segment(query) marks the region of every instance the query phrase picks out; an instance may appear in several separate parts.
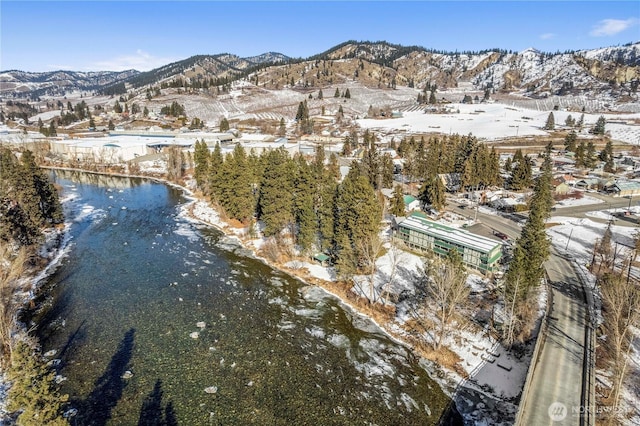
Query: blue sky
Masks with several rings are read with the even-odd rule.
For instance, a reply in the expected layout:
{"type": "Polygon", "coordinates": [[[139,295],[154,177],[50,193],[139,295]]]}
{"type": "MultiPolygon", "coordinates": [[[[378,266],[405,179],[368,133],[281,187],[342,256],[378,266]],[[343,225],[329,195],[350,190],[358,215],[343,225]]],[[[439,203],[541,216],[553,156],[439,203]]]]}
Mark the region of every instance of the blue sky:
{"type": "Polygon", "coordinates": [[[640,2],[636,0],[618,1],[464,1],[354,2],[332,1],[229,2],[217,1],[62,1],[16,1],[0,0],[0,70],[19,69],[27,71],[74,70],[81,71],[137,69],[143,71],[197,54],[233,53],[242,56],[252,56],[273,50],[294,57],[307,57],[324,51],[346,40],[385,40],[395,44],[414,45],[446,51],[482,50],[496,47],[517,51],[532,47],[549,52],[595,48],[640,41],[640,2]]]}

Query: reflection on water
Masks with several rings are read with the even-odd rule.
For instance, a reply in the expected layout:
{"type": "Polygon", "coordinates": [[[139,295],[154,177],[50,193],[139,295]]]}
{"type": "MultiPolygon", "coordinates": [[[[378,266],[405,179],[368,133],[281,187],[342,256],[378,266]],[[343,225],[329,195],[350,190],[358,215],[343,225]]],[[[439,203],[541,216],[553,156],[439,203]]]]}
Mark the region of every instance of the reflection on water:
{"type": "Polygon", "coordinates": [[[45,349],[58,363],[64,392],[69,393],[78,412],[71,424],[259,424],[263,425],[332,424],[429,425],[438,422],[449,399],[428,376],[411,353],[386,337],[371,322],[349,312],[318,288],[310,287],[233,249],[218,231],[188,221],[180,215],[181,192],[173,188],[148,181],[56,172],[56,182],[63,186],[68,220],[72,222],[70,252],[49,282],[53,285],[47,309],[39,313],[39,333],[45,349]]]}

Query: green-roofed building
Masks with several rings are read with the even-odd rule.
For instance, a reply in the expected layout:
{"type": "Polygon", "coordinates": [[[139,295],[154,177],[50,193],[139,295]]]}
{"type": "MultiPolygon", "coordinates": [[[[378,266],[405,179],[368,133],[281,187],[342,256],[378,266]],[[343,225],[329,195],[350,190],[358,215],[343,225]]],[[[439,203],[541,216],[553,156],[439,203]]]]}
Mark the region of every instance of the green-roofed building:
{"type": "Polygon", "coordinates": [[[419,209],[420,207],[420,201],[411,195],[404,195],[403,198],[405,206],[406,211],[410,212],[410,211],[419,209]]]}
{"type": "Polygon", "coordinates": [[[323,266],[329,263],[330,257],[327,255],[323,253],[319,253],[315,255],[314,254],[313,259],[317,261],[323,266]]]}
{"type": "Polygon", "coordinates": [[[499,271],[499,261],[502,256],[502,243],[498,241],[472,233],[463,229],[452,228],[429,220],[419,214],[413,214],[398,224],[398,228],[395,234],[395,238],[401,241],[410,248],[426,251],[430,251],[441,256],[446,256],[450,250],[458,250],[466,266],[476,269],[483,273],[490,274],[499,271]]]}

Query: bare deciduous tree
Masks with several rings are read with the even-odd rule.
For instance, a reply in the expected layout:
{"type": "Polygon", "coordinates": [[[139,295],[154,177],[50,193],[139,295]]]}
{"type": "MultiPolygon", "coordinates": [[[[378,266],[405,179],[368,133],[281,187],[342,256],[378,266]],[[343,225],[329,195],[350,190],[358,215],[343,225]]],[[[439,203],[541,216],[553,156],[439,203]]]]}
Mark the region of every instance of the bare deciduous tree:
{"type": "Polygon", "coordinates": [[[625,377],[628,363],[628,355],[631,347],[632,333],[633,327],[640,325],[640,287],[637,280],[624,278],[623,274],[611,273],[603,276],[600,280],[600,285],[604,309],[603,316],[605,320],[604,324],[607,331],[607,345],[612,359],[613,383],[610,396],[613,408],[618,406],[623,381],[625,377]]]}
{"type": "Polygon", "coordinates": [[[167,175],[168,179],[172,181],[176,181],[182,178],[184,170],[185,164],[185,160],[182,152],[179,146],[175,145],[169,147],[167,153],[168,154],[167,161],[167,175]]]}
{"type": "Polygon", "coordinates": [[[381,291],[381,297],[382,301],[387,301],[390,289],[394,279],[397,272],[398,266],[401,265],[403,260],[402,251],[400,250],[392,239],[390,248],[387,254],[389,259],[391,268],[387,282],[382,286],[381,291]]]}
{"type": "Polygon", "coordinates": [[[11,338],[15,325],[17,307],[14,302],[13,297],[15,291],[16,281],[24,274],[28,258],[28,253],[26,248],[22,247],[15,253],[7,243],[0,243],[0,350],[1,361],[4,363],[9,362],[11,355],[11,338]]]}
{"type": "Polygon", "coordinates": [[[367,272],[369,287],[369,294],[367,297],[370,303],[376,303],[380,297],[375,286],[376,264],[376,260],[381,256],[383,249],[383,242],[376,233],[359,242],[358,248],[362,257],[361,261],[367,272]]]}
{"type": "Polygon", "coordinates": [[[448,333],[451,320],[456,309],[465,303],[468,299],[470,290],[466,283],[467,278],[467,274],[461,266],[457,264],[449,258],[443,259],[437,258],[425,265],[425,285],[427,296],[426,304],[422,310],[429,312],[433,307],[433,303],[436,306],[439,323],[437,334],[437,338],[434,343],[434,349],[439,349],[444,339],[448,333]]]}

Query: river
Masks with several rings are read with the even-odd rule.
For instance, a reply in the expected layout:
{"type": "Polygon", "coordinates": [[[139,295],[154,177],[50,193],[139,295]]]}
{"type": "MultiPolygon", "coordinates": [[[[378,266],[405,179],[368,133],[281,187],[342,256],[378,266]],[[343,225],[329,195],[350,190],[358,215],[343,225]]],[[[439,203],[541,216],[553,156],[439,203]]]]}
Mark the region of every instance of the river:
{"type": "Polygon", "coordinates": [[[212,424],[307,425],[375,424],[380,425],[430,425],[439,422],[450,400],[411,352],[384,334],[375,324],[345,307],[338,299],[268,266],[234,244],[218,230],[189,220],[181,211],[186,201],[180,189],[147,180],[58,171],[52,173],[55,183],[61,186],[67,220],[70,224],[67,254],[45,284],[45,297],[33,319],[48,359],[57,367],[63,393],[68,393],[76,414],[70,418],[72,424],[118,425],[153,424],[207,425],[212,424]]]}

